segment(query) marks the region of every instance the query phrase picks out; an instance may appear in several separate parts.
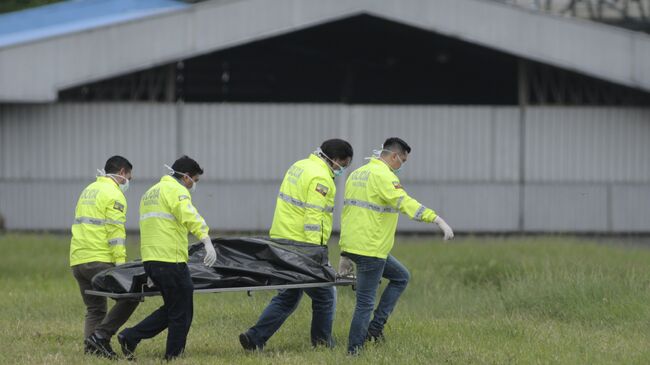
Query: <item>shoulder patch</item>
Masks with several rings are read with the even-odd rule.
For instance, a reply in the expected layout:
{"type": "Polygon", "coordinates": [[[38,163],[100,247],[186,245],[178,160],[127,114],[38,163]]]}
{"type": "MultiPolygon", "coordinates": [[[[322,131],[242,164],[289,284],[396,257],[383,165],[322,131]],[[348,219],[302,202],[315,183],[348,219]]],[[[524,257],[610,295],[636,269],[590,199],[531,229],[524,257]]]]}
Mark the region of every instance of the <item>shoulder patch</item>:
{"type": "Polygon", "coordinates": [[[116,200],[113,206],[113,209],[117,210],[121,212],[125,212],[124,211],[125,206],[119,202],[117,201],[116,200]]]}
{"type": "Polygon", "coordinates": [[[178,197],[179,201],[185,200],[190,198],[186,195],[181,195],[178,197]]]}
{"type": "Polygon", "coordinates": [[[392,183],[395,189],[403,189],[403,188],[399,181],[393,181],[392,183]]]}
{"type": "Polygon", "coordinates": [[[329,190],[329,188],[319,183],[318,183],[315,189],[315,191],[319,193],[324,196],[326,196],[329,190]]]}

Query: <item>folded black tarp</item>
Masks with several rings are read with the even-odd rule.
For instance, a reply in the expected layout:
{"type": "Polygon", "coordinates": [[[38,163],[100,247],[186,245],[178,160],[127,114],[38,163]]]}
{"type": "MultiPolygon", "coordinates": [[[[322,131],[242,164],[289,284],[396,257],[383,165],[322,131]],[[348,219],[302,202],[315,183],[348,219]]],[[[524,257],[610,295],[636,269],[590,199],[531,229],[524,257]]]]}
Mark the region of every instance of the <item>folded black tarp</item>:
{"type": "MultiPolygon", "coordinates": [[[[259,238],[244,237],[240,238],[223,238],[211,239],[217,253],[217,262],[211,267],[203,266],[205,251],[201,242],[190,246],[188,265],[195,289],[223,288],[334,282],[336,281],[336,272],[329,264],[326,246],[259,238]]],[[[93,288],[98,291],[116,293],[133,293],[157,291],[156,287],[147,287],[147,278],[141,261],[135,261],[102,271],[92,279],[93,288]]]]}

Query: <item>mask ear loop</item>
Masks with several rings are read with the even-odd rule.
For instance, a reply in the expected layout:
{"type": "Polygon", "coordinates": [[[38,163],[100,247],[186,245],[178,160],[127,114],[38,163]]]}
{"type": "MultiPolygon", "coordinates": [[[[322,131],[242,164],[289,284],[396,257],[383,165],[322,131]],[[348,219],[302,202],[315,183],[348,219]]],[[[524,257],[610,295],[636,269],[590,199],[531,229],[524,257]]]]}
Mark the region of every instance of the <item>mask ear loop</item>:
{"type": "MultiPolygon", "coordinates": [[[[331,159],[331,158],[324,153],[320,147],[318,147],[313,153],[318,156],[320,154],[324,157],[334,165],[336,165],[341,169],[345,170],[345,168],[331,159]]],[[[331,168],[332,170],[334,169],[332,168],[331,168]]]]}
{"type": "Polygon", "coordinates": [[[189,178],[193,183],[193,187],[196,182],[188,175],[184,173],[175,171],[175,170],[166,164],[164,164],[164,167],[168,169],[169,171],[168,175],[172,176],[176,173],[178,173],[189,178]]]}
{"type": "Polygon", "coordinates": [[[369,160],[373,158],[376,158],[381,159],[381,153],[384,151],[390,151],[385,149],[384,150],[383,146],[379,149],[373,149],[372,152],[372,156],[368,157],[365,157],[364,160],[369,160]]]}
{"type": "Polygon", "coordinates": [[[109,177],[115,181],[118,185],[123,185],[118,182],[114,176],[118,176],[123,178],[123,179],[127,181],[125,183],[129,181],[126,177],[120,175],[114,174],[107,174],[104,169],[97,169],[97,173],[96,177],[109,177]]]}
{"type": "Polygon", "coordinates": [[[176,171],[168,165],[166,164],[162,165],[169,170],[168,174],[171,175],[173,175],[176,171]]]}

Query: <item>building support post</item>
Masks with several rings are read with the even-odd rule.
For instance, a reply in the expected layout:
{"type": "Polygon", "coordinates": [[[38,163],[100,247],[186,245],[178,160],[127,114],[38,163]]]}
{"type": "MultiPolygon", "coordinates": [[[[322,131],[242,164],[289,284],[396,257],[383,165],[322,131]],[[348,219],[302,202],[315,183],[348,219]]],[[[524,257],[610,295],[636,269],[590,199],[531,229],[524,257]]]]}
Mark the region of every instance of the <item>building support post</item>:
{"type": "Polygon", "coordinates": [[[526,110],[529,99],[529,91],[527,67],[527,61],[523,59],[519,59],[518,64],[518,94],[519,116],[519,178],[518,182],[519,200],[518,229],[522,234],[525,230],[525,198],[526,194],[525,190],[526,186],[526,110]]]}

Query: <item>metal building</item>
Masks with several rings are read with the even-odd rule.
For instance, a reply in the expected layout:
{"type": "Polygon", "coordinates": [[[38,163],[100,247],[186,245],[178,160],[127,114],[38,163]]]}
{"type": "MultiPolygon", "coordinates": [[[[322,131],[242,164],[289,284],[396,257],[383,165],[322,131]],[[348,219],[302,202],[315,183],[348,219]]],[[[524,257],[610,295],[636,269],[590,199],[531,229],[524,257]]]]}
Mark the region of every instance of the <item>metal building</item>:
{"type": "MultiPolygon", "coordinates": [[[[193,198],[212,228],[223,231],[246,230],[265,231],[270,224],[279,183],[289,164],[313,151],[324,138],[340,137],[349,140],[355,148],[354,168],[389,136],[401,136],[414,148],[401,180],[415,198],[440,212],[458,232],[650,232],[650,34],[492,0],[353,0],[349,1],[297,0],[214,0],[195,3],[172,0],[80,0],[0,16],[0,212],[8,229],[69,229],[78,194],[110,155],[122,154],[134,162],[134,178],[126,197],[130,202],[127,227],[136,229],[139,196],[166,171],[162,166],[184,153],[196,158],[206,171],[193,198]]],[[[432,231],[437,228],[402,219],[401,231],[432,231]]]]}

